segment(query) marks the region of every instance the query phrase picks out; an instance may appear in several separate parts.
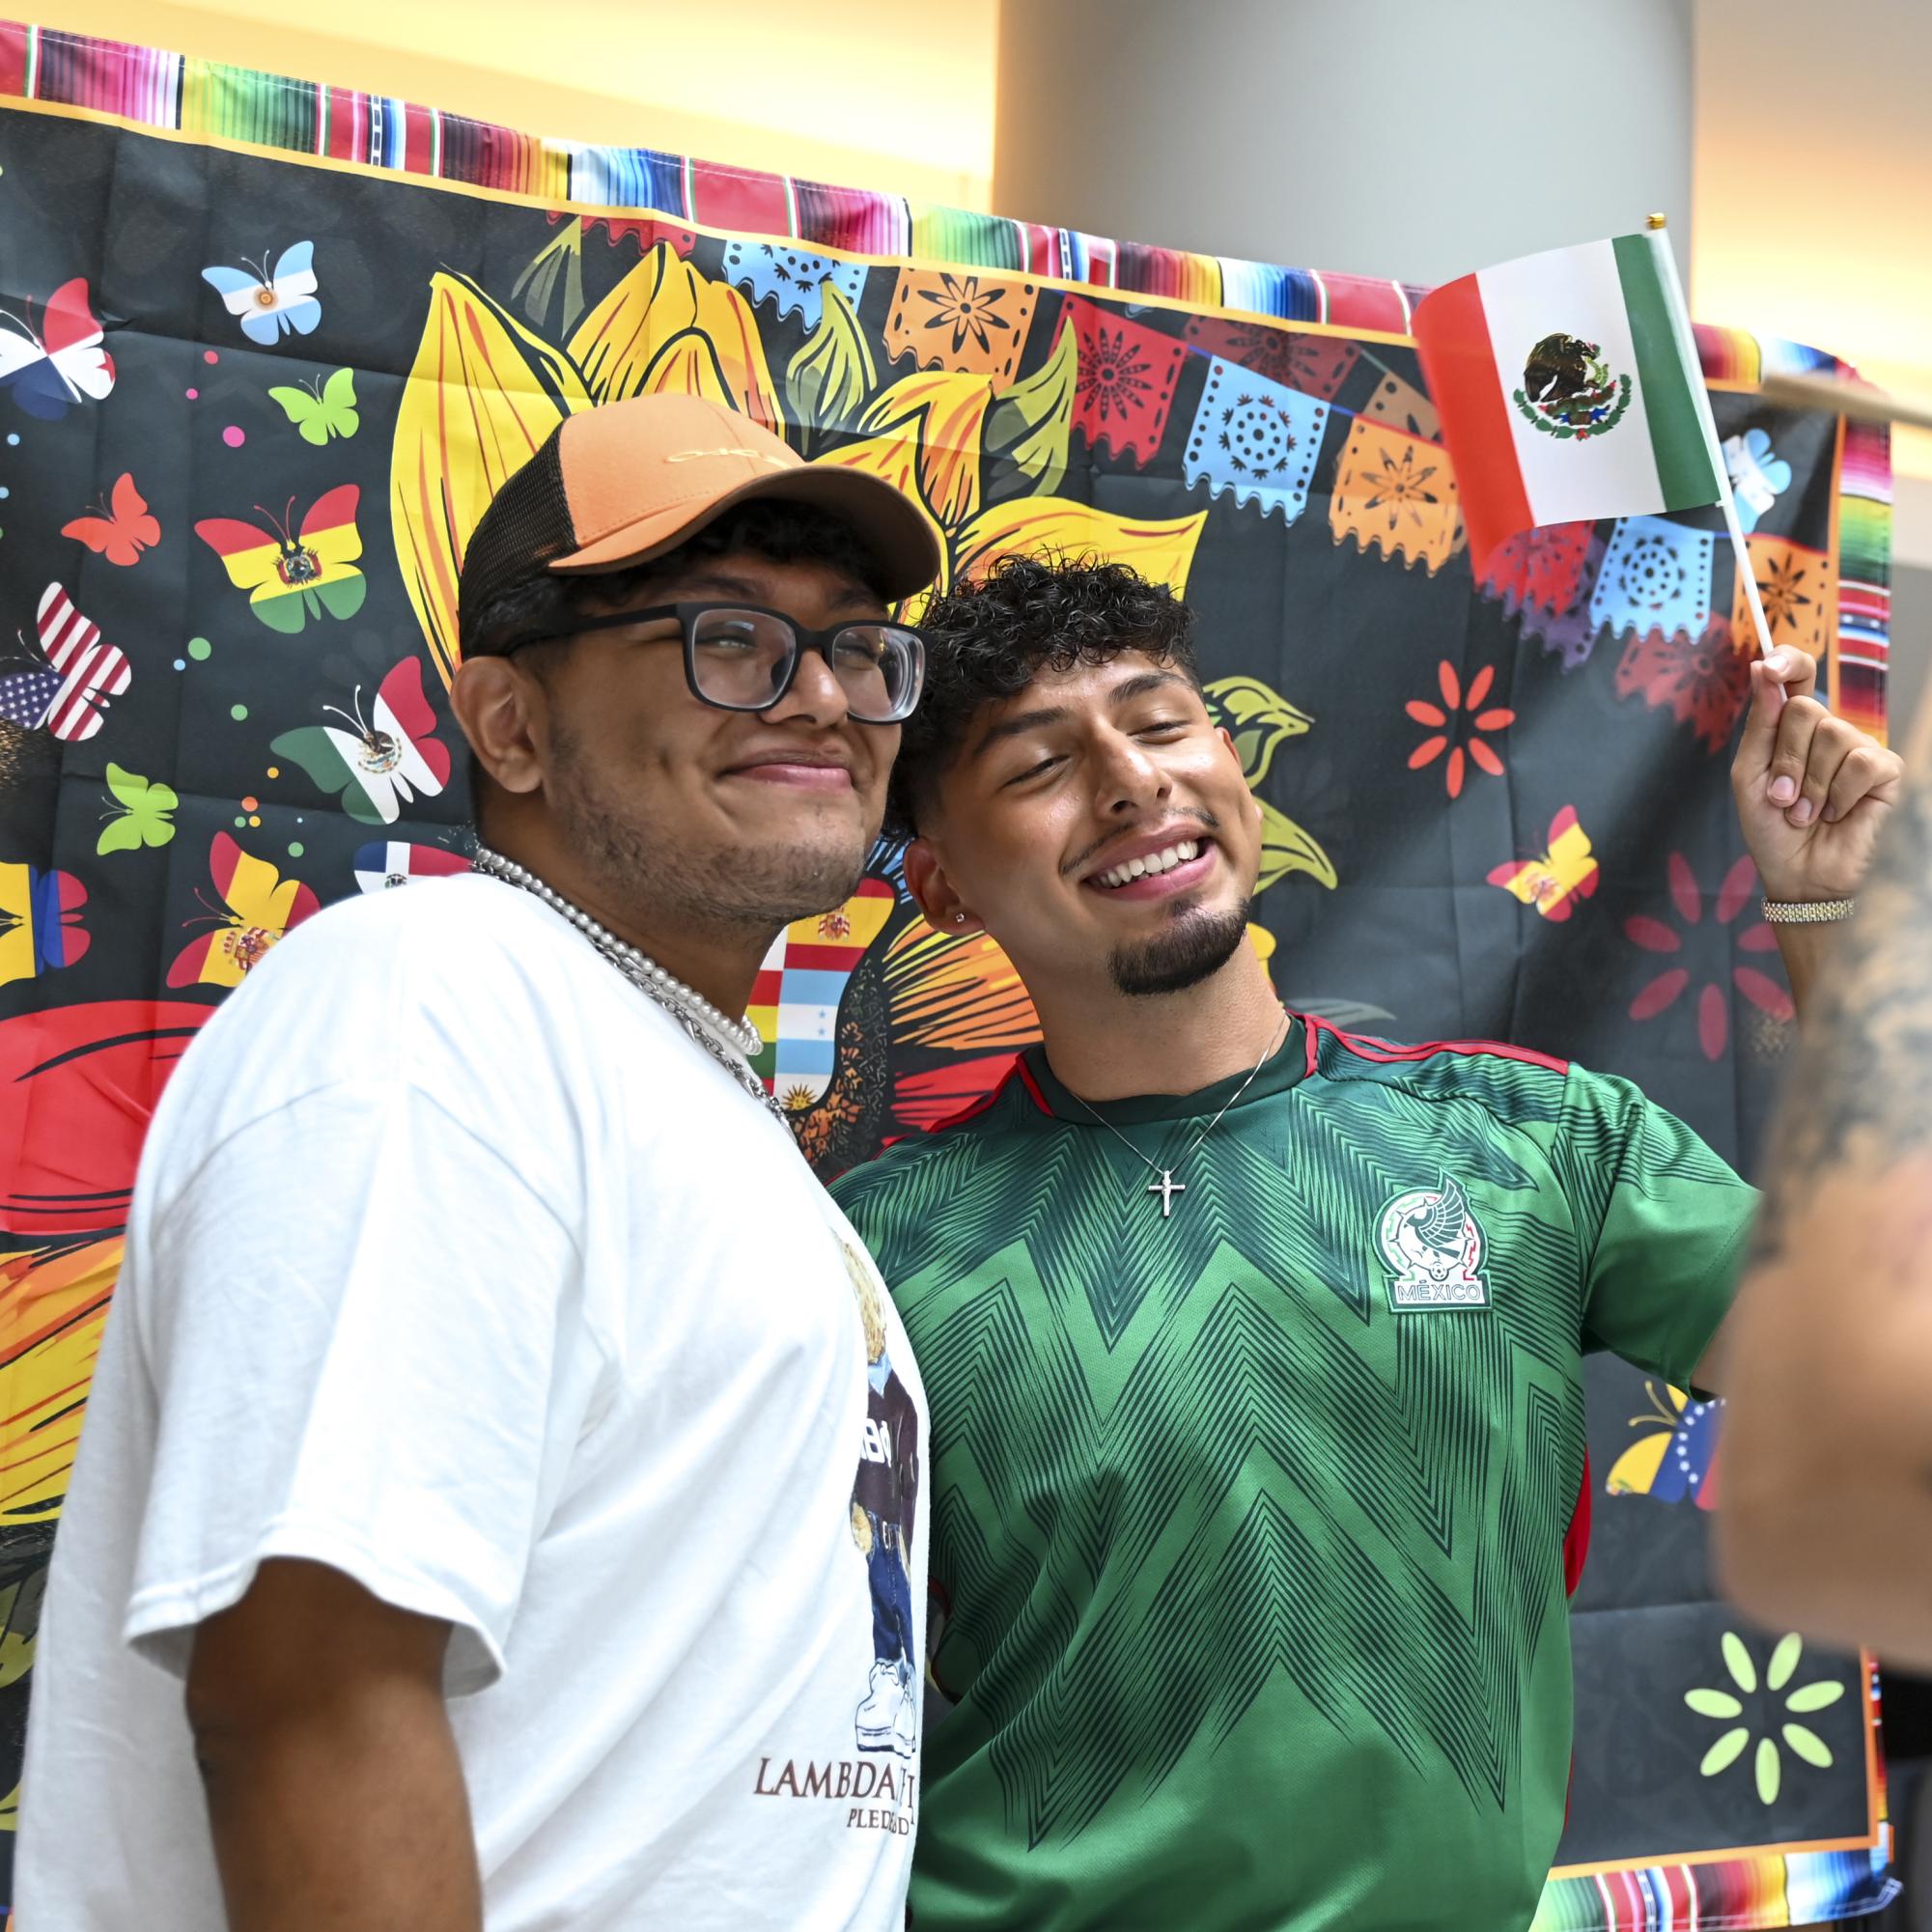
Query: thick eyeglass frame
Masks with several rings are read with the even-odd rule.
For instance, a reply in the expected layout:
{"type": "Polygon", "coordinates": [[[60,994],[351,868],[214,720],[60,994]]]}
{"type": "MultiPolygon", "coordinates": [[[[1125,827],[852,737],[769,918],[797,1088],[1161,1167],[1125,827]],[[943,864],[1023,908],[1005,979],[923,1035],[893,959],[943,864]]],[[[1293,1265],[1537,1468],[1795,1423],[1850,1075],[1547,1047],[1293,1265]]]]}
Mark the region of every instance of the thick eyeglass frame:
{"type": "Polygon", "coordinates": [[[914,712],[923,690],[926,648],[924,634],[913,627],[888,620],[852,620],[825,630],[808,630],[786,613],[745,602],[698,601],[602,615],[573,622],[569,629],[544,630],[518,636],[498,648],[498,655],[507,655],[528,644],[566,639],[582,633],[672,620],[680,622],[686,685],[696,700],[714,709],[749,714],[765,713],[779,704],[795,683],[799,665],[809,651],[819,654],[847,701],[849,714],[856,722],[878,725],[901,723],[914,712]],[[719,614],[739,613],[771,619],[787,628],[794,640],[791,659],[770,697],[754,704],[733,704],[716,699],[700,687],[696,659],[700,620],[719,614]],[[852,707],[850,694],[839,678],[832,652],[839,636],[857,630],[890,630],[909,640],[911,663],[908,688],[890,714],[878,717],[864,716],[852,707]]]}

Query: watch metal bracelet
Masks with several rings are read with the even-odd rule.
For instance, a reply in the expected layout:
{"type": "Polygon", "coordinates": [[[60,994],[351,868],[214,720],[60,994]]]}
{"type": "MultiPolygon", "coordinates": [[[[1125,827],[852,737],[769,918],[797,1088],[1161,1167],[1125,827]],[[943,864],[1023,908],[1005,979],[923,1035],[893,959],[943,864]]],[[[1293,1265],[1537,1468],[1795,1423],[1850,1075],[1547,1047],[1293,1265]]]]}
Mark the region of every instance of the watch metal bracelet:
{"type": "Polygon", "coordinates": [[[1786,902],[1765,898],[1761,904],[1765,919],[1775,925],[1786,924],[1791,925],[1835,923],[1852,917],[1857,902],[1851,898],[1806,902],[1786,902]]]}

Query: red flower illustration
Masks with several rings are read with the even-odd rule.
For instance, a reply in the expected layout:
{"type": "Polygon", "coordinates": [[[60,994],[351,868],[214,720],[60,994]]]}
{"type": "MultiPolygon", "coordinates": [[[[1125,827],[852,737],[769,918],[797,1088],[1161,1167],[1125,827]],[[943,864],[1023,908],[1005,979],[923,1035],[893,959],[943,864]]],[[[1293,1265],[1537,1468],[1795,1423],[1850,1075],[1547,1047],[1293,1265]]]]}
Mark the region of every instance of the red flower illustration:
{"type": "Polygon", "coordinates": [[[1466,745],[1451,742],[1461,736],[1467,719],[1467,757],[1491,776],[1503,776],[1504,761],[1480,734],[1504,731],[1515,722],[1515,711],[1505,708],[1480,709],[1494,683],[1494,666],[1485,666],[1477,672],[1464,694],[1455,667],[1445,659],[1439,662],[1439,685],[1446,710],[1424,700],[1410,700],[1404,708],[1411,718],[1435,733],[1418,744],[1408,760],[1409,770],[1420,770],[1448,750],[1444,775],[1447,794],[1452,800],[1460,796],[1466,776],[1466,745]]]}
{"type": "MultiPolygon", "coordinates": [[[[1678,954],[1684,948],[1686,932],[1701,922],[1704,899],[1687,858],[1673,851],[1667,864],[1669,896],[1681,927],[1640,914],[1625,920],[1625,935],[1641,949],[1657,955],[1678,954]]],[[[1728,1041],[1730,998],[1724,987],[1717,980],[1706,980],[1695,998],[1699,1045],[1708,1061],[1722,1057],[1728,1041]]],[[[1789,993],[1777,980],[1750,966],[1737,966],[1731,970],[1731,982],[1755,1007],[1778,1021],[1791,1021],[1795,1010],[1789,993]]],[[[1675,966],[1658,974],[1640,990],[1629,1008],[1632,1020],[1649,1021],[1670,1008],[1689,988],[1694,976],[1690,968],[1675,966]]],[[[1752,859],[1744,855],[1728,871],[1714,899],[1715,925],[1728,929],[1751,900],[1758,882],[1752,859]]],[[[1734,943],[1739,951],[1759,954],[1776,950],[1777,938],[1769,924],[1760,919],[1736,934],[1734,943]]],[[[1729,949],[1730,936],[1720,934],[1729,949]]]]}

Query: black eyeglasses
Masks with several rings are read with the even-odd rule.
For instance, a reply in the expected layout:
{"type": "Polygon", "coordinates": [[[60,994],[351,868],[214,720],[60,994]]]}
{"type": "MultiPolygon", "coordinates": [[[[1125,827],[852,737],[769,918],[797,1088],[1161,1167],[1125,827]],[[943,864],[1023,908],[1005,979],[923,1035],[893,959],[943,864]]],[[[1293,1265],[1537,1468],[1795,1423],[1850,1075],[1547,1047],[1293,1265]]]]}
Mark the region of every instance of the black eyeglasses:
{"type": "Polygon", "coordinates": [[[907,626],[870,621],[844,624],[825,630],[804,630],[783,613],[752,606],[683,602],[675,604],[609,614],[574,623],[569,630],[531,633],[500,647],[506,653],[526,644],[586,632],[676,619],[682,630],[686,682],[693,695],[707,705],[734,712],[762,713],[775,706],[792,686],[804,653],[821,654],[845,697],[850,714],[855,721],[882,725],[905,720],[916,707],[923,684],[926,646],[920,632],[907,626]]]}

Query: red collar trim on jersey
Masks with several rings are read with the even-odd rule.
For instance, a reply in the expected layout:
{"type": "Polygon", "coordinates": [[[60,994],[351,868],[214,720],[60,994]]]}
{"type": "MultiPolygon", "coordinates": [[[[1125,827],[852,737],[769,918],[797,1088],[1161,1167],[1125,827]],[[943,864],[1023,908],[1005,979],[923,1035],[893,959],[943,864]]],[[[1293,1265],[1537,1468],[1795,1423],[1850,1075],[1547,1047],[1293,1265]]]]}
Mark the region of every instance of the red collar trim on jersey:
{"type": "Polygon", "coordinates": [[[1337,1045],[1358,1057],[1378,1064],[1396,1064],[1418,1061],[1445,1052],[1470,1057],[1494,1057],[1535,1066],[1567,1076],[1571,1062],[1532,1050],[1499,1042],[1481,1040],[1440,1041],[1399,1046],[1368,1036],[1348,1033],[1330,1022],[1312,1016],[1301,1016],[1307,1030],[1308,1072],[1316,1072],[1321,1033],[1331,1035],[1337,1045]]]}
{"type": "Polygon", "coordinates": [[[1051,1111],[1024,1062],[1023,1055],[1016,1055],[1015,1059],[990,1091],[954,1112],[932,1123],[925,1131],[929,1134],[940,1134],[974,1119],[994,1106],[1017,1078],[1025,1087],[1042,1112],[1051,1117],[1051,1111]]]}

